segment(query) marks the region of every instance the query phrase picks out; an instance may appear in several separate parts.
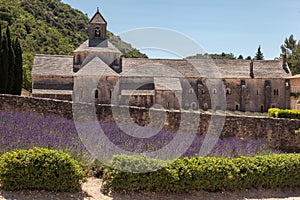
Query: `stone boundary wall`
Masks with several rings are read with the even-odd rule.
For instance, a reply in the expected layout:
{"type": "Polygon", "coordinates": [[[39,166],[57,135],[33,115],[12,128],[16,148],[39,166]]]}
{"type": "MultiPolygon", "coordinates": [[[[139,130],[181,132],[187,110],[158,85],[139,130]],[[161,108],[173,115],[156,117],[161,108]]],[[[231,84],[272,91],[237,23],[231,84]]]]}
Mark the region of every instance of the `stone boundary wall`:
{"type": "MultiPolygon", "coordinates": [[[[276,119],[265,117],[228,116],[226,116],[225,123],[221,133],[221,137],[233,137],[248,140],[248,139],[255,140],[261,139],[271,147],[280,149],[289,152],[296,152],[300,153],[300,134],[295,134],[295,130],[300,128],[300,120],[280,119],[276,119]]],[[[180,123],[182,123],[181,116],[188,120],[183,124],[181,124],[181,130],[188,131],[192,129],[197,131],[198,134],[206,134],[211,121],[212,116],[206,113],[183,111],[184,112],[176,111],[151,110],[144,108],[120,106],[101,105],[87,104],[73,104],[75,105],[80,116],[86,118],[85,110],[88,108],[95,108],[98,119],[107,120],[113,120],[125,122],[133,121],[138,124],[143,126],[151,123],[155,126],[160,126],[156,119],[160,119],[165,116],[164,130],[165,129],[177,131],[180,123]],[[198,124],[193,122],[200,117],[200,123],[198,124]],[[117,114],[113,114],[112,109],[117,109],[117,114]],[[130,115],[126,115],[129,111],[130,115]]],[[[48,99],[15,96],[11,95],[0,95],[0,111],[25,111],[36,112],[45,115],[59,115],[73,120],[72,103],[73,102],[48,99]]]]}

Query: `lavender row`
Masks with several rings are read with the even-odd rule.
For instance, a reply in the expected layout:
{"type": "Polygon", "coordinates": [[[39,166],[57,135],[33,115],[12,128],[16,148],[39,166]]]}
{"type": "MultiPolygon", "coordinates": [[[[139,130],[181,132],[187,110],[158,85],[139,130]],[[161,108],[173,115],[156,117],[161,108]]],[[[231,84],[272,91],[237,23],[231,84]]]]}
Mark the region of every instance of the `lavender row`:
{"type": "MultiPolygon", "coordinates": [[[[86,136],[80,138],[77,132],[74,121],[57,116],[44,116],[36,113],[20,112],[0,112],[0,153],[2,153],[16,149],[27,149],[38,146],[53,149],[60,149],[69,152],[71,155],[80,157],[88,156],[89,154],[83,142],[86,139],[99,137],[100,130],[87,130],[86,136]],[[92,133],[97,135],[90,135],[92,133]]],[[[134,134],[142,136],[146,135],[150,132],[158,133],[148,138],[137,138],[125,133],[133,132],[137,130],[131,125],[122,124],[122,129],[114,121],[100,121],[99,126],[103,131],[108,140],[118,147],[127,151],[138,153],[153,152],[165,147],[173,141],[177,133],[164,130],[158,130],[153,127],[144,127],[134,134]]],[[[228,157],[251,156],[265,154],[279,153],[281,152],[270,149],[260,141],[250,141],[240,140],[233,138],[221,138],[207,156],[228,157]]],[[[192,157],[198,154],[205,139],[204,135],[196,135],[187,151],[182,156],[192,157]]],[[[94,139],[95,146],[100,145],[94,139]]],[[[91,129],[95,129],[95,127],[86,125],[91,129]]],[[[192,133],[179,133],[188,135],[192,133]]]]}

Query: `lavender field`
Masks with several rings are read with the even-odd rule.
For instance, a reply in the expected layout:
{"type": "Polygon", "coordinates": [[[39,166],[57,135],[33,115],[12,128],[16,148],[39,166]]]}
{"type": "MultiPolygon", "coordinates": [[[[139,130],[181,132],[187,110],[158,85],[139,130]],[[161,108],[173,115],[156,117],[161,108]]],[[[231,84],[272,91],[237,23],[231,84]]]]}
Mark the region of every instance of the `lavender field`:
{"type": "MultiPolygon", "coordinates": [[[[4,153],[16,149],[29,149],[33,147],[44,147],[52,149],[63,150],[69,153],[76,159],[90,159],[89,154],[77,133],[75,125],[73,121],[59,116],[44,116],[33,112],[29,113],[23,112],[0,112],[0,153],[4,153]]],[[[122,149],[129,151],[138,153],[155,151],[167,145],[174,137],[174,133],[167,131],[161,131],[153,137],[142,139],[133,137],[126,134],[117,126],[115,122],[101,121],[99,123],[105,134],[109,140],[122,149]]],[[[243,141],[231,138],[225,138],[223,139],[219,139],[217,144],[208,156],[227,157],[251,156],[274,153],[279,153],[281,152],[269,149],[260,141],[243,141]]],[[[203,136],[198,135],[195,139],[190,147],[183,156],[191,157],[198,154],[204,139],[203,136]]],[[[143,131],[150,131],[151,127],[147,127],[143,131]]],[[[132,127],[128,126],[125,130],[128,130],[132,127]]],[[[139,134],[146,134],[142,132],[139,134]]]]}

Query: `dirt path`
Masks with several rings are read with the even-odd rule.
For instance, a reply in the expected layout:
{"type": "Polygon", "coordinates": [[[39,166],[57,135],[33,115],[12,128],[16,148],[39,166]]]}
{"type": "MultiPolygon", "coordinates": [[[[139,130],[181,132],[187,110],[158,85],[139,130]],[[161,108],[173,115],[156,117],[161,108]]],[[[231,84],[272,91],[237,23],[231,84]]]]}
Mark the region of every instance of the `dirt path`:
{"type": "Polygon", "coordinates": [[[213,193],[201,191],[202,192],[193,192],[181,194],[167,193],[153,193],[147,192],[126,194],[114,193],[107,196],[103,195],[100,191],[101,180],[94,178],[89,178],[87,182],[83,184],[82,189],[84,191],[77,193],[59,193],[40,191],[28,191],[12,192],[0,190],[0,199],[3,200],[59,200],[203,200],[243,200],[266,199],[273,200],[277,199],[284,200],[300,200],[300,188],[286,188],[282,189],[262,190],[258,190],[254,189],[231,192],[221,192],[213,193]]]}

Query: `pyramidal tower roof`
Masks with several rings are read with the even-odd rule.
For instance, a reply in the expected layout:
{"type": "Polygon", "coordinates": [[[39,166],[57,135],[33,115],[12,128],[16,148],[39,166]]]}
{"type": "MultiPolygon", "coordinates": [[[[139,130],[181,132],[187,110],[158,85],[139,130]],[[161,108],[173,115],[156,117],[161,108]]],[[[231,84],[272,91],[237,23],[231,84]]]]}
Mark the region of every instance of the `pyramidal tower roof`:
{"type": "Polygon", "coordinates": [[[106,20],[104,18],[100,12],[99,13],[99,8],[97,8],[97,11],[94,15],[89,22],[89,23],[100,24],[107,24],[106,20]]]}

